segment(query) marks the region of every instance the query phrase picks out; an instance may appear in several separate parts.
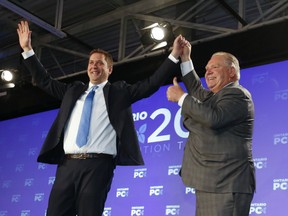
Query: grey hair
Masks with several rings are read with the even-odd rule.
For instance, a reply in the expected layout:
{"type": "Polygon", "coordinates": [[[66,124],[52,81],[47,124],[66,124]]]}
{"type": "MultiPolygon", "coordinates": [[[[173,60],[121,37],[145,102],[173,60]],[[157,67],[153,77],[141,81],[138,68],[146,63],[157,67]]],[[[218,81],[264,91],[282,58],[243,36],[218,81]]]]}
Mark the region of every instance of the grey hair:
{"type": "Polygon", "coordinates": [[[212,55],[213,56],[224,56],[225,60],[225,64],[227,64],[227,66],[230,66],[234,68],[236,73],[236,76],[237,80],[240,80],[240,68],[238,59],[233,55],[229,53],[225,52],[217,52],[212,55]]]}

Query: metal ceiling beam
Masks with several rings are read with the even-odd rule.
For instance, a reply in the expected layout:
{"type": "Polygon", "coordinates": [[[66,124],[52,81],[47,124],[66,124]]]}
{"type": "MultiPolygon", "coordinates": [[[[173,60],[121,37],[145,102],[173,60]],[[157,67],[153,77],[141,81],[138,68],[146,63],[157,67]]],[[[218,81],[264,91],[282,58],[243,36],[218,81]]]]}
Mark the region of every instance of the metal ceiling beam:
{"type": "Polygon", "coordinates": [[[232,35],[243,32],[254,29],[264,26],[271,25],[282,22],[286,20],[288,20],[288,16],[284,16],[279,18],[262,22],[258,24],[251,25],[247,25],[241,29],[238,30],[233,32],[234,33],[226,33],[220,34],[210,37],[193,41],[192,40],[191,44],[197,44],[210,41],[221,38],[227,36],[232,35]]]}
{"type": "Polygon", "coordinates": [[[64,77],[66,74],[63,69],[61,65],[51,50],[49,50],[49,52],[52,57],[52,58],[55,62],[57,66],[63,75],[64,77]]]}
{"type": "Polygon", "coordinates": [[[1,0],[0,3],[2,6],[10,10],[24,18],[34,23],[42,28],[46,29],[46,30],[55,35],[58,37],[62,38],[66,37],[66,33],[52,26],[38,17],[37,17],[20,7],[15,4],[14,4],[7,0],[1,0]]]}
{"type": "Polygon", "coordinates": [[[56,12],[55,23],[55,28],[59,30],[61,29],[62,25],[63,9],[64,4],[64,0],[57,0],[56,12]]]}
{"type": "Polygon", "coordinates": [[[203,10],[207,8],[207,6],[212,4],[216,0],[200,0],[191,7],[189,8],[183,13],[178,17],[177,16],[176,20],[188,20],[193,17],[194,17],[203,10]]]}
{"type": "Polygon", "coordinates": [[[234,17],[244,26],[246,26],[248,24],[238,13],[223,0],[218,0],[219,3],[234,17]]]}
{"type": "Polygon", "coordinates": [[[265,17],[266,21],[268,19],[274,19],[272,18],[278,15],[282,12],[286,11],[286,15],[287,13],[287,11],[286,10],[288,6],[288,1],[286,0],[286,2],[283,1],[281,5],[280,3],[277,9],[276,7],[275,10],[271,11],[272,12],[265,17]]]}
{"type": "MultiPolygon", "coordinates": [[[[124,7],[114,11],[105,14],[101,16],[95,18],[88,21],[78,23],[74,25],[68,27],[64,29],[67,32],[72,35],[74,35],[80,32],[84,32],[96,28],[100,26],[107,26],[107,24],[111,24],[111,22],[119,22],[121,18],[121,17],[125,17],[129,15],[130,14],[144,13],[146,11],[154,10],[159,7],[163,7],[163,1],[147,0],[143,1],[141,1],[124,7]]],[[[179,1],[171,0],[165,0],[165,4],[171,3],[175,4],[179,4],[185,0],[177,0],[179,1]]]]}
{"type": "Polygon", "coordinates": [[[263,14],[263,11],[261,7],[261,5],[259,1],[260,0],[255,0],[255,2],[257,6],[260,16],[264,15],[263,14]]]}
{"type": "Polygon", "coordinates": [[[122,17],[121,20],[120,28],[119,43],[118,56],[118,60],[122,60],[125,56],[126,36],[127,38],[127,21],[126,17],[122,17]]]}
{"type": "Polygon", "coordinates": [[[66,49],[58,46],[54,46],[49,44],[39,43],[39,45],[45,47],[49,48],[63,52],[76,56],[87,59],[89,58],[89,55],[85,54],[75,51],[74,51],[70,49],[66,49]]]}
{"type": "Polygon", "coordinates": [[[265,17],[267,17],[272,13],[273,13],[277,12],[278,14],[282,11],[286,9],[288,6],[288,1],[286,0],[282,1],[281,1],[277,4],[272,7],[264,13],[260,14],[262,15],[260,16],[252,22],[248,24],[250,25],[244,26],[247,28],[249,26],[253,25],[262,20],[265,20],[265,17]]]}
{"type": "MultiPolygon", "coordinates": [[[[246,15],[245,10],[246,12],[245,7],[246,5],[244,0],[239,0],[239,7],[238,5],[239,16],[243,18],[245,20],[246,15]]],[[[241,24],[240,22],[238,25],[238,28],[242,28],[243,26],[242,22],[241,24]]]]}
{"type": "Polygon", "coordinates": [[[194,29],[211,32],[219,33],[223,33],[235,31],[228,28],[219,27],[202,24],[195,23],[183,21],[172,19],[158,17],[154,16],[137,14],[133,14],[133,17],[138,19],[153,22],[162,22],[166,21],[173,25],[189,28],[194,29]]]}

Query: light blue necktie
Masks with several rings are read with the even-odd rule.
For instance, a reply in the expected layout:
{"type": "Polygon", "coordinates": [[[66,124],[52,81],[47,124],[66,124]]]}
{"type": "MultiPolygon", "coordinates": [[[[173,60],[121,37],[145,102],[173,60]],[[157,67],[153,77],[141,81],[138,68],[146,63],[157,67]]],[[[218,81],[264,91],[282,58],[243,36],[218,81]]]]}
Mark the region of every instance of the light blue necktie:
{"type": "Polygon", "coordinates": [[[84,102],[84,104],[81,117],[77,135],[76,140],[77,145],[80,147],[86,145],[89,131],[90,125],[90,121],[92,108],[95,91],[98,87],[99,86],[93,86],[89,93],[88,94],[84,102]]]}

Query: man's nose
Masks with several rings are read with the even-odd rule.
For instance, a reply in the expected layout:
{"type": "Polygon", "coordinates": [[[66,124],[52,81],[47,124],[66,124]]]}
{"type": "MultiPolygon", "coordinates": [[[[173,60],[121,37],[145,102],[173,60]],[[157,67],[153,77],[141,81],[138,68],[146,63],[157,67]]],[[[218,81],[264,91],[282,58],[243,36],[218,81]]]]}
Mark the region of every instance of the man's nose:
{"type": "Polygon", "coordinates": [[[210,74],[211,72],[211,70],[207,68],[205,74],[210,74]]]}

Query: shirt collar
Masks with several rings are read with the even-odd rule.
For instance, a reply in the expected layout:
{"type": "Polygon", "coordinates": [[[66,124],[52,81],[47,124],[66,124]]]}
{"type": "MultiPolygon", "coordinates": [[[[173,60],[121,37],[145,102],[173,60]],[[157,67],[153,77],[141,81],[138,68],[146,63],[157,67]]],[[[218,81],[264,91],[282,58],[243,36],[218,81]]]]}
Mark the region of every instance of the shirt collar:
{"type": "MultiPolygon", "coordinates": [[[[98,89],[102,89],[106,84],[108,81],[108,80],[105,81],[99,84],[97,84],[98,88],[98,89]]],[[[88,89],[90,89],[94,86],[96,86],[96,85],[91,83],[90,81],[89,84],[88,89]]]]}
{"type": "Polygon", "coordinates": [[[234,83],[235,82],[230,82],[226,84],[223,88],[224,88],[234,83]]]}

